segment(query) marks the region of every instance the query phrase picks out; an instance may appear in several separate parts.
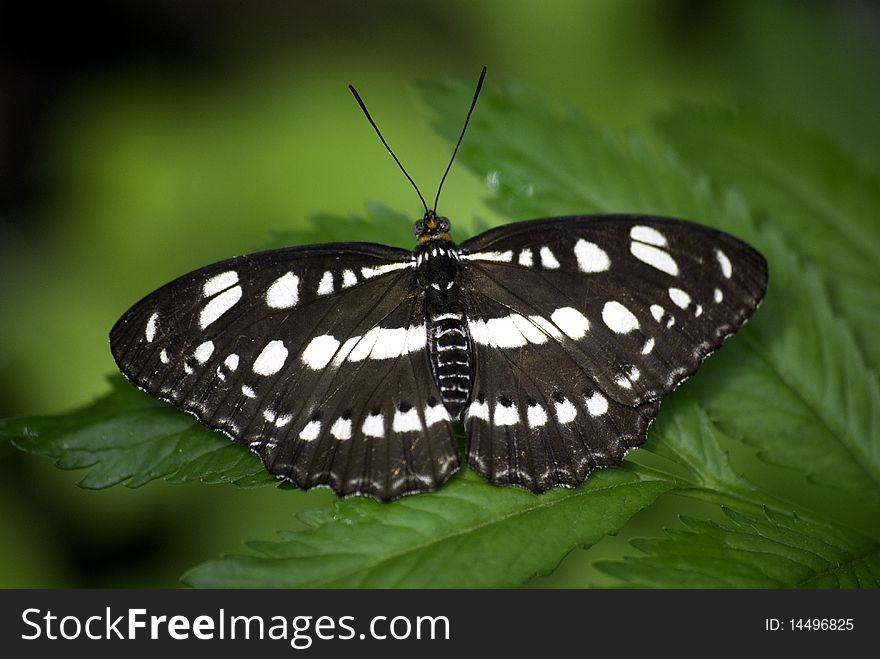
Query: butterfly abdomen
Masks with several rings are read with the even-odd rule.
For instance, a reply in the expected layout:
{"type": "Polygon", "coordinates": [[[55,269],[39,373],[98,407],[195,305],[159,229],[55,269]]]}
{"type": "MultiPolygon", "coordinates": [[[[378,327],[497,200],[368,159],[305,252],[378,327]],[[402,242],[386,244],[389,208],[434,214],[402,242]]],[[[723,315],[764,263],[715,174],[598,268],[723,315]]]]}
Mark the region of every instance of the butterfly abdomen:
{"type": "Polygon", "coordinates": [[[433,373],[441,394],[442,401],[452,419],[459,417],[469,398],[471,385],[471,360],[467,323],[462,312],[451,310],[429,314],[431,361],[433,373]]]}

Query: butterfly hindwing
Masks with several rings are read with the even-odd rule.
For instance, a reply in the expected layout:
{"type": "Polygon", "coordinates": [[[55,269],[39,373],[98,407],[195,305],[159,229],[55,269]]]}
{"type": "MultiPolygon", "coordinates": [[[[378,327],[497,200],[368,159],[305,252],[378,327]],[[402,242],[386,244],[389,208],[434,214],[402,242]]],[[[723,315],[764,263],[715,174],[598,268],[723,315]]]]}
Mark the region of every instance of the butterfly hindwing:
{"type": "Polygon", "coordinates": [[[702,360],[747,319],[763,298],[767,279],[766,262],[758,252],[730,235],[684,221],[643,216],[586,216],[521,222],[485,232],[460,245],[468,267],[463,282],[476,367],[471,404],[466,415],[470,465],[492,481],[512,482],[540,491],[554,484],[580,483],[590,468],[618,462],[627,448],[640,445],[657,408],[656,402],[697,369],[702,360]]]}
{"type": "Polygon", "coordinates": [[[259,454],[271,473],[289,478],[300,487],[327,484],[340,494],[365,493],[384,499],[439,486],[457,467],[459,461],[449,418],[431,403],[440,400],[427,356],[424,299],[415,288],[411,252],[379,245],[349,243],[263,252],[224,261],[183,276],[146,297],[123,316],[111,332],[111,349],[122,372],[141,388],[192,413],[209,426],[223,431],[259,454]]]}
{"type": "MultiPolygon", "coordinates": [[[[494,345],[489,341],[474,341],[475,370],[472,401],[464,413],[464,421],[468,439],[468,460],[471,467],[492,483],[515,484],[540,493],[556,484],[578,486],[594,468],[620,463],[627,449],[643,443],[648,425],[657,413],[657,401],[632,407],[619,403],[603,392],[576,353],[553,338],[551,329],[542,342],[541,332],[550,325],[534,324],[524,318],[513,325],[533,340],[513,347],[510,335],[494,345]]],[[[491,320],[509,316],[510,309],[475,293],[471,323],[478,326],[484,323],[488,329],[479,331],[504,330],[491,320]]]]}

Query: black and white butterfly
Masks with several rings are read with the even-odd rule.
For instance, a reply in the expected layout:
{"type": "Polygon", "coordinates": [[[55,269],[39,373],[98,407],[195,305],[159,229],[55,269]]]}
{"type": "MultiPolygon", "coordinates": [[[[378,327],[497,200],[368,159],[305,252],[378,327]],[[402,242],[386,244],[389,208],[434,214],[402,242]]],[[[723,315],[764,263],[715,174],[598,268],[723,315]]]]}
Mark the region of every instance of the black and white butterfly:
{"type": "Polygon", "coordinates": [[[462,465],[452,424],[464,421],[467,464],[492,483],[518,485],[539,493],[555,485],[578,486],[594,468],[617,464],[628,449],[642,444],[661,397],[673,390],[758,307],[767,286],[767,263],[755,249],[730,235],[687,221],[642,215],[602,215],[547,218],[500,226],[456,245],[450,238],[450,221],[426,207],[425,215],[413,226],[418,239],[413,252],[378,244],[352,242],[292,247],[237,257],[187,273],[144,298],[122,316],[110,332],[112,354],[124,375],[142,389],[193,414],[205,424],[252,448],[270,472],[304,489],[325,484],[341,495],[364,494],[383,500],[438,487],[462,465]]]}

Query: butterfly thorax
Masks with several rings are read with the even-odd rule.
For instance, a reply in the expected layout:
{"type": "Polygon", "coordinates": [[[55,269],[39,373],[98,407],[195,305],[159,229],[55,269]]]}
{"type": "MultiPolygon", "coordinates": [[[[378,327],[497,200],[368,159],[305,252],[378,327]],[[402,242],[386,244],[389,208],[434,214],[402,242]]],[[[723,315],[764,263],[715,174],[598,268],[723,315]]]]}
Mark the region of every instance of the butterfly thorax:
{"type": "Polygon", "coordinates": [[[416,263],[419,286],[424,290],[429,303],[438,309],[444,309],[457,306],[459,294],[458,282],[461,268],[458,248],[451,240],[443,239],[434,239],[417,245],[414,254],[416,263]]]}

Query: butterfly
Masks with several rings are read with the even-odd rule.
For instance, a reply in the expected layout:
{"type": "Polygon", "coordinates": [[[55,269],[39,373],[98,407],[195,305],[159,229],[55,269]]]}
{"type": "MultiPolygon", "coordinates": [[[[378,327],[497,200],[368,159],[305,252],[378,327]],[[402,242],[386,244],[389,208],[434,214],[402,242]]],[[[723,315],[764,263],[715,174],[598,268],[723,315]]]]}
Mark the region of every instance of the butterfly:
{"type": "MultiPolygon", "coordinates": [[[[140,300],[119,319],[110,332],[111,353],[123,374],[139,388],[189,413],[257,453],[269,472],[304,489],[327,485],[339,495],[366,494],[383,501],[439,487],[463,464],[453,425],[464,422],[466,463],[491,483],[515,485],[540,493],[556,485],[577,486],[595,469],[619,463],[628,449],[641,445],[663,397],[674,389],[755,312],[767,289],[767,262],[757,250],[731,235],[684,220],[644,215],[586,215],[537,219],[498,226],[456,245],[449,219],[436,213],[439,190],[432,210],[428,208],[414,226],[416,245],[412,251],[379,244],[355,242],[294,246],[235,257],[185,274],[140,300]]],[[[350,89],[394,160],[419,191],[380,133],[356,90],[350,89]]],[[[486,72],[484,67],[453,158],[470,119],[486,72]]]]}

